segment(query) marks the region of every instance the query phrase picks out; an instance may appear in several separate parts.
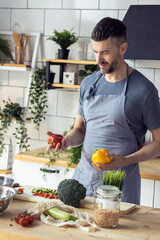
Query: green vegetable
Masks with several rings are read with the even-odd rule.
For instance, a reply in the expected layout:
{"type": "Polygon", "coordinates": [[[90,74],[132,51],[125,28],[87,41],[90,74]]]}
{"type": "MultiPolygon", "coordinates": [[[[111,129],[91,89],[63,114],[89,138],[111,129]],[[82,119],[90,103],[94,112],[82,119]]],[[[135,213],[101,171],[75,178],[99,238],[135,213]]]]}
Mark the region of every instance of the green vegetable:
{"type": "Polygon", "coordinates": [[[55,207],[51,208],[47,210],[46,209],[43,213],[47,216],[48,215],[52,217],[57,220],[62,220],[67,221],[72,220],[70,221],[75,221],[79,218],[72,216],[74,215],[70,215],[70,214],[55,207]]]}
{"type": "Polygon", "coordinates": [[[114,171],[115,170],[111,171],[105,172],[103,174],[103,178],[101,180],[103,185],[110,185],[117,186],[120,190],[121,191],[123,187],[125,176],[126,178],[126,174],[125,171],[120,171],[122,170],[114,171]]]}
{"type": "Polygon", "coordinates": [[[74,179],[66,179],[62,181],[61,181],[59,185],[58,186],[58,198],[63,202],[68,205],[70,205],[74,207],[79,207],[80,205],[80,199],[84,199],[86,195],[86,188],[76,180],[74,179]]]}

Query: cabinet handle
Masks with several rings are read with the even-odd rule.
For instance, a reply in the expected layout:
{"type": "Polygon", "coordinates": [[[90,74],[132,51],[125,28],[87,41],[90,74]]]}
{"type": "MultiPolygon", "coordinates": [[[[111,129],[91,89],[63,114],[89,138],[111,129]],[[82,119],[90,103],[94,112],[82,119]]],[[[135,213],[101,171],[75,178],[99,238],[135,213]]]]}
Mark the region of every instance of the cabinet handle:
{"type": "Polygon", "coordinates": [[[40,168],[40,171],[48,173],[57,173],[57,174],[61,171],[57,169],[55,170],[48,169],[44,168],[40,168]]]}

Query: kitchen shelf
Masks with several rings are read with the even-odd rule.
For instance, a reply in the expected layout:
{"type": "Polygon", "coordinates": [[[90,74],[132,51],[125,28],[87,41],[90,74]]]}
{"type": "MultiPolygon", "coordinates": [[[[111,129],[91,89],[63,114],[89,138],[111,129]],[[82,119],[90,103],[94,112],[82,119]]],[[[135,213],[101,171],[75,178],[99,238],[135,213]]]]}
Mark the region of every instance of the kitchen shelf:
{"type": "Polygon", "coordinates": [[[81,60],[72,60],[58,59],[43,59],[43,62],[49,62],[56,63],[60,63],[64,64],[62,63],[67,64],[76,64],[83,65],[92,64],[97,65],[97,62],[95,61],[81,60]]]}
{"type": "Polygon", "coordinates": [[[80,88],[80,85],[76,85],[66,84],[52,83],[54,84],[50,84],[51,87],[60,88],[80,88]]]}
{"type": "MultiPolygon", "coordinates": [[[[17,71],[29,71],[28,82],[27,86],[26,91],[24,102],[24,108],[27,109],[28,109],[29,99],[29,91],[32,80],[33,74],[35,70],[36,66],[38,51],[40,42],[41,34],[40,32],[29,32],[31,33],[27,33],[27,34],[35,39],[34,44],[32,56],[31,62],[30,64],[31,66],[23,64],[5,63],[0,63],[0,70],[17,71]]],[[[3,35],[7,35],[11,37],[12,39],[13,32],[11,31],[0,31],[0,36],[3,35]]],[[[18,144],[16,144],[16,153],[20,152],[21,149],[20,148],[18,144]]],[[[25,111],[24,119],[27,119],[27,111],[25,111]]],[[[13,120],[14,123],[18,123],[18,121],[17,120],[13,120]]],[[[27,120],[27,122],[31,122],[31,120],[27,120]]],[[[22,138],[21,134],[20,137],[22,138]]]]}
{"type": "Polygon", "coordinates": [[[64,66],[67,64],[84,65],[97,65],[97,62],[95,61],[79,60],[75,60],[57,59],[43,59],[43,62],[46,62],[46,84],[48,87],[48,89],[59,88],[80,88],[80,85],[77,85],[63,84],[63,78],[64,66]],[[58,84],[57,83],[53,83],[51,82],[50,71],[50,66],[52,65],[59,65],[60,67],[60,80],[58,84]]]}
{"type": "Polygon", "coordinates": [[[6,70],[11,71],[9,70],[14,71],[30,71],[31,70],[31,66],[26,65],[22,64],[16,64],[4,63],[0,63],[0,70],[6,70]]]}
{"type": "Polygon", "coordinates": [[[11,174],[12,173],[12,169],[5,170],[1,170],[0,168],[0,174],[11,174]]]}

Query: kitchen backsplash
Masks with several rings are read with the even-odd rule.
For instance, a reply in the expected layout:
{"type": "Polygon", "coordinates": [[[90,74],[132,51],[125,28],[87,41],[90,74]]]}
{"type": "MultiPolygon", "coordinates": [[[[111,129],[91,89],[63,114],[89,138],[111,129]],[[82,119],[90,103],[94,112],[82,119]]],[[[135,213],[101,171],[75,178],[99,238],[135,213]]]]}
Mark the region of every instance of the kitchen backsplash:
{"type": "MultiPolygon", "coordinates": [[[[40,47],[38,57],[37,66],[41,66],[43,58],[51,59],[55,58],[58,48],[56,44],[51,41],[47,41],[47,39],[52,33],[54,29],[61,30],[65,29],[69,30],[73,28],[79,37],[79,41],[77,43],[70,47],[69,59],[80,60],[86,59],[85,52],[85,45],[89,42],[91,32],[96,23],[102,18],[108,16],[121,19],[122,20],[129,6],[135,4],[160,4],[160,0],[155,1],[153,0],[148,1],[142,0],[106,0],[46,0],[4,0],[6,1],[0,0],[0,31],[12,31],[13,27],[16,23],[20,24],[24,32],[39,32],[42,34],[40,47]]],[[[62,134],[64,130],[69,130],[70,126],[74,123],[78,109],[78,101],[79,91],[75,89],[56,89],[48,91],[48,108],[45,120],[41,123],[39,131],[35,130],[32,123],[26,124],[31,138],[30,142],[31,146],[30,149],[42,147],[47,145],[47,130],[62,134]]],[[[28,72],[0,71],[0,106],[3,105],[2,100],[8,100],[9,97],[13,102],[17,102],[23,105],[28,81],[28,72]]],[[[131,66],[137,69],[154,83],[156,87],[160,90],[160,83],[159,79],[160,73],[160,61],[138,60],[127,60],[127,63],[131,66]]],[[[59,76],[59,66],[54,67],[52,66],[54,72],[56,72],[55,82],[58,82],[59,76]]],[[[16,125],[10,128],[6,137],[12,138],[12,134],[16,125]]],[[[15,139],[12,139],[13,145],[13,153],[15,150],[15,139]]],[[[28,52],[26,58],[29,62],[30,56],[28,52]]],[[[147,138],[147,141],[150,140],[150,134],[147,138]]],[[[70,69],[75,71],[75,67],[70,69]]]]}

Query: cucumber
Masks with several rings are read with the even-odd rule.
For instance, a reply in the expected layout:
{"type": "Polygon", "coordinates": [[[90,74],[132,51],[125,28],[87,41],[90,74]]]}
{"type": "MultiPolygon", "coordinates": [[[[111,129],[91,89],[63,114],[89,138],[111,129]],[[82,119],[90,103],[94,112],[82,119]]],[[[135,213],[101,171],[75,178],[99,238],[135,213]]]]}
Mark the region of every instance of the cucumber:
{"type": "Polygon", "coordinates": [[[70,214],[55,207],[54,207],[52,208],[51,208],[47,210],[46,210],[42,213],[47,216],[48,215],[49,215],[55,219],[58,220],[62,220],[67,221],[72,220],[70,221],[75,221],[79,218],[72,216],[74,215],[70,215],[70,214]]]}

